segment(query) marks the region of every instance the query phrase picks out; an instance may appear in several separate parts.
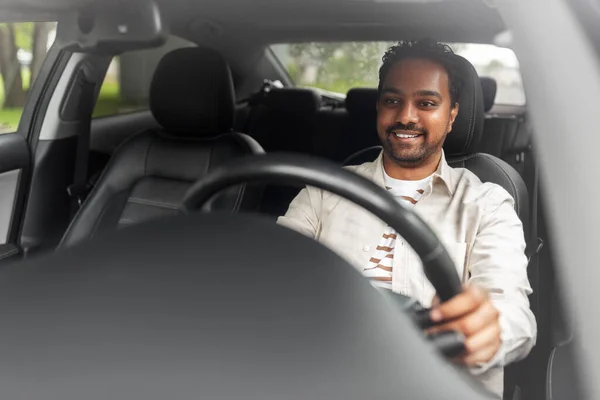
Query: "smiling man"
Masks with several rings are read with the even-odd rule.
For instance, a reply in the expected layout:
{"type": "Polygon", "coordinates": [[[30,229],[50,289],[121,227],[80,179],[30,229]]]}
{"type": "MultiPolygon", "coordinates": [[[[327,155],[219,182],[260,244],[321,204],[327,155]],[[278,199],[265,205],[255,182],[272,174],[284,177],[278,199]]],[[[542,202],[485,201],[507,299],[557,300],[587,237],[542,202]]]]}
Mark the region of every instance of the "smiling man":
{"type": "MultiPolygon", "coordinates": [[[[502,187],[491,183],[483,183],[469,170],[451,168],[445,160],[443,145],[460,110],[461,79],[457,57],[448,46],[428,40],[413,42],[400,42],[385,53],[379,75],[379,96],[377,104],[377,131],[384,150],[376,161],[348,168],[382,185],[403,204],[414,209],[435,231],[448,250],[465,285],[465,291],[448,302],[432,307],[431,319],[439,324],[432,331],[454,329],[464,333],[466,352],[455,362],[466,367],[491,391],[501,397],[503,392],[503,366],[527,356],[535,342],[537,326],[527,298],[531,291],[526,272],[527,264],[523,227],[514,209],[514,200],[502,187]]],[[[415,298],[427,308],[432,305],[436,293],[425,277],[419,258],[399,235],[376,218],[352,203],[309,186],[295,198],[285,215],[278,222],[320,241],[345,258],[368,278],[374,286],[415,298]]]]}

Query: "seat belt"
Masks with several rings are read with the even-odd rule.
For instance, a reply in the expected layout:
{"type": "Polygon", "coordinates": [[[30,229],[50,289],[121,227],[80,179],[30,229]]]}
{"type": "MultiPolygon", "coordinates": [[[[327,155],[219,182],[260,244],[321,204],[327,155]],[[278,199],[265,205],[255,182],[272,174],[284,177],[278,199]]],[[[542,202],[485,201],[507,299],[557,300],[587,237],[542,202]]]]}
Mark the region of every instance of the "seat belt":
{"type": "Polygon", "coordinates": [[[539,170],[533,156],[532,144],[530,144],[526,157],[529,161],[531,170],[533,175],[533,182],[530,211],[530,235],[526,252],[528,262],[531,263],[531,259],[540,252],[544,244],[543,240],[538,235],[538,208],[539,186],[539,170]]]}
{"type": "Polygon", "coordinates": [[[544,244],[543,240],[538,236],[537,224],[538,220],[537,216],[538,210],[538,202],[539,180],[539,170],[535,164],[535,163],[532,159],[533,169],[534,169],[533,174],[534,175],[533,186],[532,201],[530,215],[531,222],[530,227],[531,231],[530,232],[529,248],[527,252],[528,261],[530,262],[532,257],[539,253],[542,248],[544,244]]]}
{"type": "Polygon", "coordinates": [[[72,204],[71,208],[73,216],[82,205],[89,190],[87,182],[88,164],[90,145],[91,123],[95,97],[96,83],[87,78],[86,67],[79,70],[74,87],[71,92],[79,91],[76,113],[79,121],[80,130],[77,141],[77,149],[75,163],[73,182],[67,189],[67,191],[72,200],[72,204]]]}

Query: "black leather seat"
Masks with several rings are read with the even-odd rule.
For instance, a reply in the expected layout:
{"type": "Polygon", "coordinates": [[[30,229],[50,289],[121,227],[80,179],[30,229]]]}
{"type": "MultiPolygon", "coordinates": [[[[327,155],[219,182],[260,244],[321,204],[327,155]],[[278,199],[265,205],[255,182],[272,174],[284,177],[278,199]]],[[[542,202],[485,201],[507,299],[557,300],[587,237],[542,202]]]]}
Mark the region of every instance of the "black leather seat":
{"type": "Polygon", "coordinates": [[[484,127],[485,109],[482,86],[474,67],[466,59],[459,57],[463,65],[465,81],[461,94],[459,115],[455,121],[452,132],[448,136],[444,145],[444,150],[449,164],[454,167],[466,168],[478,176],[481,181],[496,183],[505,189],[515,199],[515,208],[524,225],[526,238],[528,237],[529,213],[529,200],[528,191],[524,181],[517,171],[504,161],[492,155],[478,152],[484,127]]]}
{"type": "Polygon", "coordinates": [[[378,93],[377,89],[365,88],[356,88],[348,90],[345,101],[345,106],[347,113],[347,117],[344,125],[343,125],[339,143],[337,150],[336,159],[343,160],[356,152],[371,146],[375,146],[379,144],[379,138],[377,132],[376,122],[377,114],[376,107],[378,99],[378,93]]]}
{"type": "Polygon", "coordinates": [[[321,96],[315,91],[310,89],[292,88],[278,88],[272,90],[265,95],[261,102],[253,106],[248,118],[247,127],[247,133],[259,142],[267,152],[283,151],[310,154],[313,137],[317,129],[317,113],[321,105],[321,96]]]}
{"type": "Polygon", "coordinates": [[[494,78],[488,77],[480,77],[480,81],[482,88],[483,99],[484,105],[484,110],[486,113],[490,112],[494,105],[497,92],[497,82],[494,78]]]}
{"type": "MultiPolygon", "coordinates": [[[[175,214],[186,191],[193,183],[212,169],[235,158],[250,154],[260,154],[264,150],[250,137],[232,131],[234,114],[234,90],[230,70],[224,59],[216,51],[199,48],[185,48],[176,50],[166,55],[158,65],[150,88],[150,109],[163,129],[145,131],[135,135],[121,145],[112,157],[95,187],[75,217],[62,240],[60,246],[70,246],[99,234],[125,226],[175,214]]],[[[244,186],[232,189],[220,195],[212,204],[215,209],[236,211],[257,209],[260,200],[261,188],[244,186]]]]}
{"type": "MultiPolygon", "coordinates": [[[[315,91],[310,89],[292,88],[277,88],[268,92],[250,111],[247,124],[247,133],[259,142],[267,152],[289,152],[307,154],[312,154],[313,140],[317,131],[318,114],[321,104],[321,96],[315,91]]],[[[300,190],[286,185],[266,185],[262,202],[260,208],[260,212],[273,218],[277,217],[286,211],[289,204],[300,190]]]]}
{"type": "MultiPolygon", "coordinates": [[[[525,161],[531,161],[532,137],[532,132],[527,122],[524,114],[499,114],[494,113],[486,115],[484,126],[484,130],[485,140],[481,141],[478,152],[487,153],[502,159],[518,171],[525,181],[530,192],[534,183],[531,169],[533,165],[525,161]]],[[[483,91],[484,103],[486,113],[490,112],[494,106],[497,89],[497,84],[494,78],[482,77],[481,82],[483,91]]]]}

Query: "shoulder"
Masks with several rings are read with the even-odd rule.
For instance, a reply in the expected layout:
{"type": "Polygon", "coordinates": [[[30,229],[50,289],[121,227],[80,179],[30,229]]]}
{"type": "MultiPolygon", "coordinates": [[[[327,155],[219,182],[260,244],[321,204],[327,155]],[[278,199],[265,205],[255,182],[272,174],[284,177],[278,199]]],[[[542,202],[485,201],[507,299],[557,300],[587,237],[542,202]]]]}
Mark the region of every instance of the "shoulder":
{"type": "Polygon", "coordinates": [[[358,165],[347,166],[342,168],[347,170],[358,174],[364,176],[371,178],[373,174],[375,171],[377,165],[377,161],[372,161],[374,162],[369,162],[358,165]]]}
{"type": "Polygon", "coordinates": [[[474,202],[489,210],[497,209],[500,205],[507,203],[514,208],[515,200],[509,192],[501,186],[495,183],[489,182],[482,182],[479,177],[469,170],[465,168],[451,168],[454,176],[455,188],[455,195],[461,196],[464,202],[470,203],[474,202]]]}
{"type": "MultiPolygon", "coordinates": [[[[355,173],[364,177],[372,181],[377,166],[376,162],[369,162],[364,164],[341,167],[348,171],[355,173]]],[[[323,202],[328,204],[333,203],[338,204],[341,199],[340,197],[330,192],[310,186],[306,186],[306,190],[310,197],[319,197],[323,202]]]]}
{"type": "MultiPolygon", "coordinates": [[[[342,167],[343,169],[357,174],[367,178],[371,179],[376,168],[376,162],[363,163],[365,164],[346,166],[342,167]]],[[[322,190],[311,186],[307,186],[306,190],[307,189],[312,192],[325,192],[322,190]]]]}

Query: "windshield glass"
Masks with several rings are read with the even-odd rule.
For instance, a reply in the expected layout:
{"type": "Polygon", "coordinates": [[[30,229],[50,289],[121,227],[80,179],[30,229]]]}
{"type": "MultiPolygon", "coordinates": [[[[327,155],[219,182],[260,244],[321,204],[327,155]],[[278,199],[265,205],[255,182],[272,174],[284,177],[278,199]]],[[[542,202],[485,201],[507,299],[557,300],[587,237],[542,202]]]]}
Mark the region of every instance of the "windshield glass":
{"type": "MultiPolygon", "coordinates": [[[[395,42],[314,42],[310,43],[278,44],[272,45],[271,48],[296,85],[302,87],[313,87],[345,95],[350,88],[361,87],[378,87],[378,72],[383,54],[395,42]]],[[[450,45],[455,52],[469,60],[475,67],[479,75],[494,78],[497,82],[498,87],[495,104],[525,106],[525,97],[517,58],[512,50],[487,44],[450,43],[450,45]]]]}

